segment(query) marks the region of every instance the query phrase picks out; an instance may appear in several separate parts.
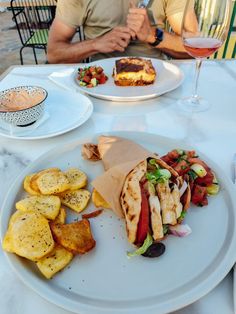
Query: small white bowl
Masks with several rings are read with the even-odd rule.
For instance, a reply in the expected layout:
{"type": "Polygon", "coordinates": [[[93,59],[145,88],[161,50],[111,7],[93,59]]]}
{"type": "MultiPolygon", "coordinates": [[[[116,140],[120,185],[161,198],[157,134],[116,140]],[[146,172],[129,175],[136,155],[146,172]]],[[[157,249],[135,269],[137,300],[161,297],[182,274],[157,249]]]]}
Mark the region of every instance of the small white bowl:
{"type": "Polygon", "coordinates": [[[46,90],[40,87],[34,86],[20,86],[5,90],[0,92],[0,119],[15,126],[26,126],[32,124],[36,121],[43,115],[44,111],[45,103],[45,99],[47,98],[48,94],[46,90]]]}

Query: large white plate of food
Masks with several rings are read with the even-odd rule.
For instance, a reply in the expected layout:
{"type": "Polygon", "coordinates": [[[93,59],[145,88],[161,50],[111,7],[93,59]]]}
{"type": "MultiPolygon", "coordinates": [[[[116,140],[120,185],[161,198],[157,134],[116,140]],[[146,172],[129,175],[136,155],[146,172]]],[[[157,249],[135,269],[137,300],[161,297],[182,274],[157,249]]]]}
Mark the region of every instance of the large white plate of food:
{"type": "Polygon", "coordinates": [[[126,101],[124,102],[143,100],[153,98],[175,89],[181,84],[184,78],[184,75],[180,68],[173,64],[172,63],[152,58],[125,57],[123,58],[112,58],[95,61],[76,69],[72,76],[72,77],[79,89],[81,91],[95,97],[115,101],[126,101]]]}
{"type": "Polygon", "coordinates": [[[60,146],[45,154],[25,169],[12,186],[1,209],[1,236],[6,258],[19,277],[30,287],[49,301],[75,313],[167,313],[185,306],[205,295],[219,283],[230,270],[236,259],[235,243],[236,239],[236,217],[235,194],[233,185],[220,168],[205,156],[182,143],[152,134],[133,132],[119,132],[113,134],[97,135],[60,146]]]}

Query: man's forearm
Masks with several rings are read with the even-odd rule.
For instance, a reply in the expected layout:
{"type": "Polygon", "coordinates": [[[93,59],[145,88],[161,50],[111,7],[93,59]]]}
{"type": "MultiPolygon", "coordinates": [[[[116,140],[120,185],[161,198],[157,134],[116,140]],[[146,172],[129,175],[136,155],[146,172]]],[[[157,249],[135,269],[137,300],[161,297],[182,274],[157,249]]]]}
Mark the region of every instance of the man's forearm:
{"type": "Polygon", "coordinates": [[[86,40],[80,42],[72,43],[68,42],[68,43],[59,41],[51,43],[48,47],[48,51],[47,55],[49,63],[76,63],[80,62],[84,59],[97,53],[96,49],[94,47],[94,40],[86,40]]]}

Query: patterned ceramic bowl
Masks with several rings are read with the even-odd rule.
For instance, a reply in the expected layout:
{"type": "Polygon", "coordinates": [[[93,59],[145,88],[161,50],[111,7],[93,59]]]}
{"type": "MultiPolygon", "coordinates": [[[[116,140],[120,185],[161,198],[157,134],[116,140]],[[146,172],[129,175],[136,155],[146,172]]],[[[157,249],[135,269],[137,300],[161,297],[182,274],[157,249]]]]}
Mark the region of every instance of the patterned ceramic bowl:
{"type": "Polygon", "coordinates": [[[42,116],[44,112],[44,103],[46,98],[48,94],[46,90],[40,87],[34,86],[21,86],[5,90],[0,93],[0,119],[15,126],[26,126],[31,124],[38,120],[42,116]]]}

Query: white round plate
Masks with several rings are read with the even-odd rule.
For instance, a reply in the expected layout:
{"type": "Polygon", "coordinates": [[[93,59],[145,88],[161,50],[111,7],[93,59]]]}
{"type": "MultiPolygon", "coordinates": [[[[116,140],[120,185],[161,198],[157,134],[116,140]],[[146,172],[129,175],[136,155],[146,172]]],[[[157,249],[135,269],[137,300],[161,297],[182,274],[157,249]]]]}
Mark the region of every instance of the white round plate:
{"type": "MultiPolygon", "coordinates": [[[[236,221],[235,192],[232,184],[221,169],[205,156],[199,155],[210,165],[217,175],[221,186],[221,191],[216,197],[209,197],[209,205],[203,208],[191,206],[185,222],[190,225],[192,232],[188,237],[182,238],[169,236],[163,241],[166,246],[166,252],[159,258],[149,259],[141,256],[128,259],[125,252],[135,249],[127,242],[124,221],[119,219],[109,210],[104,211],[100,216],[90,219],[92,231],[97,243],[95,249],[85,255],[75,257],[69,266],[50,280],[44,279],[33,263],[12,254],[5,253],[7,259],[19,277],[30,287],[46,299],[72,312],[88,314],[120,313],[133,314],[167,313],[192,303],[213,289],[227,274],[236,260],[236,221]]],[[[42,156],[23,171],[12,186],[1,209],[1,238],[5,234],[10,216],[14,211],[14,204],[25,195],[22,186],[23,176],[48,167],[58,167],[65,169],[71,166],[81,167],[88,175],[89,182],[103,171],[101,162],[91,162],[81,159],[81,144],[88,141],[96,142],[97,134],[91,138],[87,138],[56,148],[42,156]]],[[[189,149],[183,143],[148,133],[116,132],[115,135],[122,136],[133,140],[154,152],[164,154],[175,147],[189,149]]],[[[80,215],[68,211],[68,223],[80,215]]],[[[91,203],[85,213],[95,209],[91,203]]]]}
{"type": "Polygon", "coordinates": [[[77,78],[77,68],[71,77],[76,83],[79,90],[92,96],[103,99],[115,101],[123,101],[127,102],[132,101],[144,100],[156,97],[172,90],[178,87],[182,82],[184,78],[183,72],[175,65],[168,62],[157,59],[150,59],[157,73],[155,83],[147,86],[132,86],[124,87],[115,85],[114,80],[112,76],[115,64],[115,60],[120,58],[107,58],[109,59],[98,60],[94,62],[89,63],[87,66],[93,65],[100,66],[104,69],[105,74],[108,76],[108,80],[105,84],[101,84],[93,88],[80,87],[77,78]]]}
{"type": "Polygon", "coordinates": [[[23,126],[19,132],[19,126],[16,132],[11,133],[10,130],[0,127],[0,135],[5,137],[14,139],[31,140],[41,139],[48,138],[60,135],[70,131],[80,126],[86,122],[90,117],[93,111],[93,104],[89,98],[79,93],[66,91],[50,90],[48,93],[48,97],[45,102],[45,111],[49,118],[47,119],[35,129],[33,125],[32,126],[23,128],[23,126]]]}

